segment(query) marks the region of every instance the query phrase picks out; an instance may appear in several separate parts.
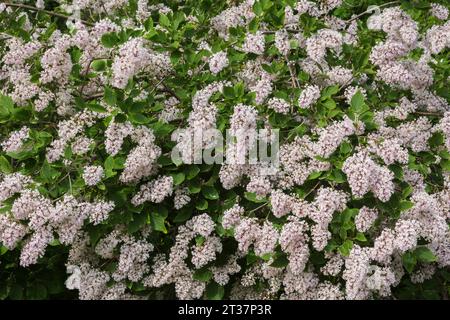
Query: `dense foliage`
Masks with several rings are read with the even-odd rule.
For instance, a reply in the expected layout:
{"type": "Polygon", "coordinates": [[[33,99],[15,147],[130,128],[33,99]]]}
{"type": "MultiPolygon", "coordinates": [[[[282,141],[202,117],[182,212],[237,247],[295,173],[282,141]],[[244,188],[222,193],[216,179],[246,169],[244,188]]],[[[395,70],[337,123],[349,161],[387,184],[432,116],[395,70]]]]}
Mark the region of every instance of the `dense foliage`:
{"type": "MultiPolygon", "coordinates": [[[[186,1],[118,0],[37,0],[0,3],[0,299],[446,299],[450,291],[450,93],[450,26],[447,1],[307,0],[186,1]],[[224,164],[189,163],[193,149],[189,142],[197,131],[210,129],[227,130],[279,129],[279,167],[269,174],[261,164],[224,164]],[[171,157],[174,146],[180,147],[181,159],[171,157]],[[185,135],[176,136],[177,129],[185,129],[185,135]]],[[[193,148],[210,149],[207,140],[193,148]]]]}

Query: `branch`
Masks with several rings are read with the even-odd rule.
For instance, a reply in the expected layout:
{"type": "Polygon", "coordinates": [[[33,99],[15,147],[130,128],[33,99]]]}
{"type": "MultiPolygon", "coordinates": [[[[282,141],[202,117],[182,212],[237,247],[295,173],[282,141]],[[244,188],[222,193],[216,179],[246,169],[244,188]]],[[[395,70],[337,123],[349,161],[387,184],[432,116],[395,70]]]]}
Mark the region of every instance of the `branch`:
{"type": "MultiPolygon", "coordinates": [[[[1,2],[7,6],[12,7],[29,10],[38,12],[42,12],[47,14],[53,16],[65,19],[70,19],[71,17],[66,15],[47,10],[38,8],[30,5],[15,3],[3,2],[1,2]]],[[[77,20],[84,24],[88,26],[93,26],[93,24],[89,22],[82,20],[77,20]]]]}
{"type": "Polygon", "coordinates": [[[100,93],[97,93],[87,97],[85,97],[83,98],[89,101],[92,100],[102,97],[103,97],[104,93],[102,92],[98,92],[100,93]]]}
{"type": "Polygon", "coordinates": [[[308,196],[319,186],[320,182],[319,180],[314,187],[305,195],[303,196],[303,200],[304,199],[308,196]]]}
{"type": "Polygon", "coordinates": [[[247,212],[250,213],[257,211],[262,208],[268,205],[269,203],[270,202],[265,202],[265,203],[247,212]]]}
{"type": "MultiPolygon", "coordinates": [[[[300,85],[297,78],[295,71],[292,66],[291,61],[289,61],[288,57],[286,54],[285,59],[286,62],[290,73],[291,79],[292,84],[293,88],[299,88],[300,86],[300,85]]],[[[291,114],[293,111],[293,104],[291,104],[291,114]]]]}
{"type": "Polygon", "coordinates": [[[290,73],[291,77],[292,86],[295,88],[299,88],[300,86],[297,79],[295,72],[295,70],[293,69],[291,61],[289,61],[287,56],[285,56],[285,59],[290,73]]]}
{"type": "MultiPolygon", "coordinates": [[[[301,30],[291,29],[285,29],[287,32],[292,33],[298,33],[302,32],[301,30]]],[[[264,31],[261,31],[262,34],[274,34],[277,32],[275,31],[268,30],[264,31]]]]}
{"type": "Polygon", "coordinates": [[[167,87],[167,86],[164,82],[160,83],[163,85],[164,89],[162,91],[166,92],[173,96],[174,97],[179,101],[181,102],[181,100],[177,95],[171,88],[167,87]]]}
{"type": "Polygon", "coordinates": [[[166,78],[164,77],[161,79],[160,79],[156,85],[155,84],[153,88],[149,93],[149,95],[152,95],[158,88],[163,82],[166,78]]]}
{"type": "Polygon", "coordinates": [[[422,115],[437,116],[442,117],[443,115],[443,113],[435,112],[429,112],[417,111],[412,113],[415,113],[413,114],[422,115]]]}
{"type": "MultiPolygon", "coordinates": [[[[83,74],[83,77],[86,78],[90,70],[91,65],[94,61],[99,60],[105,60],[109,58],[105,57],[101,57],[99,58],[94,58],[90,59],[86,68],[86,69],[83,74]]],[[[84,94],[83,93],[83,91],[87,83],[87,82],[88,81],[84,82],[80,90],[79,91],[80,95],[84,94]]]]}
{"type": "MultiPolygon", "coordinates": [[[[92,63],[94,60],[95,59],[90,59],[92,60],[89,60],[88,64],[84,73],[83,74],[84,79],[86,76],[87,78],[88,72],[89,74],[90,67],[92,63]]],[[[87,83],[87,81],[85,81],[82,85],[80,90],[79,91],[80,95],[84,94],[83,93],[83,91],[87,83]]]]}

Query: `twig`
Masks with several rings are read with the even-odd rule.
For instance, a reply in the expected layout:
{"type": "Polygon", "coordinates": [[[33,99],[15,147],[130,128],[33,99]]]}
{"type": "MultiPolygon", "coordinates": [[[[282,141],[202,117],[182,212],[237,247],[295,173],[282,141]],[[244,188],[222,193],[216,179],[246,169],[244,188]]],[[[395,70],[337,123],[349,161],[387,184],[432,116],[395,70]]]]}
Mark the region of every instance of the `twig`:
{"type": "MultiPolygon", "coordinates": [[[[346,21],[345,23],[348,24],[357,19],[368,13],[374,12],[375,8],[371,8],[370,10],[367,10],[364,12],[346,21]]],[[[401,2],[399,1],[393,1],[391,2],[386,3],[379,5],[375,6],[379,8],[380,8],[388,6],[393,4],[397,4],[401,2]]]]}
{"type": "MultiPolygon", "coordinates": [[[[292,33],[298,33],[302,32],[301,30],[291,29],[285,29],[287,32],[292,33]]],[[[261,31],[262,34],[275,34],[276,32],[277,31],[268,30],[264,30],[266,31],[261,31]]]]}
{"type": "Polygon", "coordinates": [[[87,97],[84,98],[89,101],[89,100],[93,100],[98,98],[103,97],[104,93],[102,92],[98,92],[100,93],[97,93],[87,97]]]}
{"type": "MultiPolygon", "coordinates": [[[[286,138],[283,142],[283,143],[289,140],[295,133],[294,129],[289,130],[292,132],[286,137],[286,138]]],[[[295,127],[297,128],[302,125],[304,124],[305,120],[301,120],[303,121],[295,127]]]]}
{"type": "Polygon", "coordinates": [[[162,91],[166,92],[173,96],[174,97],[179,101],[181,101],[181,100],[176,93],[163,82],[160,83],[163,85],[164,89],[162,91]]]}
{"type": "Polygon", "coordinates": [[[69,182],[70,194],[73,194],[72,185],[70,174],[68,176],[69,182]]]}
{"type": "Polygon", "coordinates": [[[437,113],[431,112],[427,112],[417,111],[412,113],[415,113],[413,114],[422,115],[437,116],[443,116],[443,114],[441,113],[435,112],[437,113]]]}
{"type": "Polygon", "coordinates": [[[164,77],[159,81],[158,82],[149,93],[149,95],[153,94],[158,88],[159,85],[162,84],[165,79],[165,77],[164,77]]]}
{"type": "Polygon", "coordinates": [[[291,62],[292,61],[289,61],[287,56],[285,56],[285,58],[291,77],[291,81],[294,88],[299,88],[300,86],[297,79],[296,75],[292,67],[291,62]]]}
{"type": "MultiPolygon", "coordinates": [[[[93,58],[91,59],[90,59],[87,66],[85,72],[84,70],[83,76],[84,78],[87,77],[90,70],[91,65],[94,61],[99,60],[104,60],[109,58],[93,58]]],[[[88,81],[84,82],[80,90],[79,91],[80,95],[82,95],[84,89],[87,83],[87,82],[88,81]]]]}
{"type": "Polygon", "coordinates": [[[321,181],[317,182],[315,186],[305,195],[303,196],[303,200],[304,199],[308,196],[319,186],[320,182],[321,181]]]}
{"type": "MultiPolygon", "coordinates": [[[[287,55],[284,56],[286,57],[284,57],[288,67],[291,77],[292,86],[295,88],[299,88],[300,86],[300,84],[298,82],[298,80],[293,68],[292,67],[291,60],[290,62],[287,55]]],[[[293,113],[293,104],[291,104],[291,108],[290,108],[291,113],[293,113]]]]}
{"type": "MultiPolygon", "coordinates": [[[[47,10],[24,4],[6,2],[2,2],[3,4],[7,6],[12,7],[29,10],[37,12],[41,12],[54,16],[65,19],[70,19],[71,17],[66,15],[47,10]]],[[[80,22],[88,26],[93,26],[93,24],[89,22],[79,19],[80,22]]]]}
{"type": "MultiPolygon", "coordinates": [[[[94,60],[95,59],[91,59],[88,63],[88,64],[84,73],[83,74],[83,78],[87,77],[88,73],[89,73],[90,67],[92,63],[94,60]]],[[[81,95],[82,95],[87,82],[86,80],[82,85],[79,92],[80,94],[81,95]]]]}
{"type": "Polygon", "coordinates": [[[267,206],[269,202],[265,202],[265,203],[247,212],[250,213],[254,212],[256,211],[266,206],[266,204],[267,206]]]}

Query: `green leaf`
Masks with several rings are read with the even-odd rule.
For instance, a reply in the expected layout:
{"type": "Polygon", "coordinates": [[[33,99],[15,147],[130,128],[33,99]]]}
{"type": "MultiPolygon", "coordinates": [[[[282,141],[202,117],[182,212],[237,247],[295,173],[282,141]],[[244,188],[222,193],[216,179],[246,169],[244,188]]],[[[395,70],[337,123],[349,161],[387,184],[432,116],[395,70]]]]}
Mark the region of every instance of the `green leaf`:
{"type": "Polygon", "coordinates": [[[253,12],[254,12],[256,16],[261,16],[263,12],[263,9],[261,3],[258,1],[253,4],[253,12]]]}
{"type": "Polygon", "coordinates": [[[399,209],[400,211],[404,211],[413,207],[414,205],[414,203],[410,201],[401,201],[399,204],[399,209]]]}
{"type": "Polygon", "coordinates": [[[118,44],[120,40],[119,39],[115,33],[105,33],[101,38],[101,42],[105,48],[112,48],[117,44],[118,44]]]}
{"type": "Polygon", "coordinates": [[[231,99],[235,98],[235,94],[234,89],[233,87],[229,87],[225,86],[223,89],[223,94],[226,98],[231,99]]]}
{"type": "Polygon", "coordinates": [[[272,264],[270,266],[277,268],[282,268],[286,267],[289,263],[289,260],[286,254],[282,253],[284,254],[279,254],[274,260],[272,264]]]}
{"type": "Polygon", "coordinates": [[[0,155],[0,170],[1,172],[6,174],[14,172],[13,171],[13,169],[9,161],[2,155],[1,157],[0,155]]]}
{"type": "Polygon", "coordinates": [[[7,96],[0,94],[0,114],[6,115],[12,113],[14,110],[14,104],[13,99],[8,96],[7,96]]]}
{"type": "Polygon", "coordinates": [[[267,253],[265,254],[264,254],[260,256],[262,260],[263,259],[265,261],[270,261],[268,260],[272,259],[273,255],[273,253],[267,253]]]}
{"type": "Polygon", "coordinates": [[[342,240],[346,240],[348,236],[348,230],[352,229],[349,225],[348,221],[347,223],[343,223],[339,231],[339,235],[342,240]]]}
{"type": "Polygon", "coordinates": [[[395,179],[396,178],[400,180],[403,178],[403,171],[402,167],[398,165],[393,164],[388,166],[389,169],[394,172],[395,179]]]}
{"type": "Polygon", "coordinates": [[[356,113],[362,113],[364,110],[365,103],[364,102],[364,97],[360,91],[357,91],[353,96],[350,103],[352,111],[356,113]]]}
{"type": "Polygon", "coordinates": [[[105,225],[100,225],[94,226],[88,230],[88,231],[90,242],[91,245],[95,245],[105,233],[105,225]]]}
{"type": "MultiPolygon", "coordinates": [[[[326,178],[330,181],[332,181],[338,183],[342,183],[346,181],[346,178],[342,170],[338,169],[334,169],[329,173],[328,177],[324,177],[326,178]]],[[[323,177],[319,178],[321,179],[325,178],[323,177]]]]}
{"type": "Polygon", "coordinates": [[[357,234],[354,239],[359,241],[362,242],[366,242],[367,240],[364,234],[362,233],[357,233],[357,234]]]}
{"type": "Polygon", "coordinates": [[[181,23],[185,21],[185,14],[182,12],[178,12],[180,11],[176,12],[175,12],[173,16],[172,29],[172,30],[176,31],[180,25],[181,23]]]}
{"type": "Polygon", "coordinates": [[[148,213],[134,213],[133,216],[133,220],[128,224],[128,228],[127,228],[129,233],[134,233],[139,230],[144,226],[147,224],[148,217],[148,213]]]}
{"type": "Polygon", "coordinates": [[[254,33],[258,30],[259,26],[259,22],[257,18],[253,18],[255,19],[252,19],[248,26],[248,30],[253,33],[254,33]]]}
{"type": "Polygon", "coordinates": [[[219,194],[216,188],[212,186],[203,186],[202,191],[202,193],[206,199],[211,200],[215,200],[219,199],[219,194]]]}
{"type": "Polygon", "coordinates": [[[354,62],[353,60],[355,70],[359,70],[365,66],[368,62],[370,54],[370,51],[362,51],[355,57],[354,62]]]}
{"type": "Polygon", "coordinates": [[[196,165],[190,165],[190,166],[186,168],[185,173],[186,171],[186,179],[189,180],[190,180],[197,176],[200,171],[200,168],[196,165]]]}
{"type": "Polygon", "coordinates": [[[59,274],[55,274],[49,281],[46,281],[47,290],[49,294],[58,294],[64,292],[66,289],[64,285],[64,283],[63,276],[62,278],[59,274]]]}
{"type": "Polygon", "coordinates": [[[238,83],[234,85],[234,94],[236,97],[240,97],[244,96],[245,92],[245,87],[243,83],[244,82],[238,82],[238,83]]]}
{"type": "Polygon", "coordinates": [[[130,113],[129,116],[129,118],[132,123],[141,124],[145,124],[150,122],[152,120],[144,115],[145,114],[139,113],[130,113]]]}
{"type": "Polygon", "coordinates": [[[167,230],[165,224],[165,220],[168,216],[168,212],[166,208],[164,207],[158,207],[158,209],[154,211],[151,212],[151,223],[154,230],[163,232],[163,233],[167,234],[167,230]]]}
{"type": "Polygon", "coordinates": [[[422,247],[418,247],[414,250],[414,254],[418,261],[427,263],[436,262],[437,260],[437,258],[430,249],[424,246],[420,246],[422,247]]]}
{"type": "Polygon", "coordinates": [[[171,25],[169,18],[164,14],[160,14],[159,19],[159,24],[162,26],[167,28],[170,27],[170,23],[171,25]]]}
{"type": "Polygon", "coordinates": [[[153,29],[154,24],[152,18],[150,17],[145,20],[144,25],[146,31],[151,31],[149,30],[153,29]]]}
{"type": "Polygon", "coordinates": [[[436,289],[424,289],[423,292],[423,297],[428,300],[440,300],[441,298],[440,292],[436,289]]]}
{"type": "Polygon", "coordinates": [[[117,98],[116,94],[114,90],[107,86],[106,85],[104,92],[104,100],[107,104],[111,106],[115,106],[117,102],[117,98]]]}
{"type": "Polygon", "coordinates": [[[442,150],[438,152],[438,154],[441,158],[445,159],[450,160],[450,152],[449,152],[446,150],[442,150]]]}
{"type": "Polygon", "coordinates": [[[321,96],[321,100],[323,101],[329,98],[333,95],[339,92],[339,86],[335,85],[327,87],[322,91],[321,96]]]}
{"type": "Polygon", "coordinates": [[[206,290],[206,296],[208,300],[220,300],[223,298],[224,294],[224,288],[215,282],[211,282],[207,285],[206,290]]]}
{"type": "Polygon", "coordinates": [[[256,195],[256,193],[252,192],[245,192],[244,195],[245,199],[247,199],[249,201],[256,203],[260,203],[267,202],[267,198],[263,197],[261,198],[256,195]]]}
{"type": "Polygon", "coordinates": [[[193,279],[203,282],[207,282],[212,279],[213,273],[208,269],[198,269],[200,270],[196,270],[193,275],[193,279]]]}
{"type": "Polygon", "coordinates": [[[188,207],[184,207],[180,209],[180,210],[175,217],[174,216],[173,222],[178,223],[180,223],[188,220],[192,215],[192,209],[188,207]]]}
{"type": "Polygon", "coordinates": [[[359,210],[360,209],[354,208],[346,208],[341,214],[341,221],[344,223],[352,221],[352,218],[356,216],[358,214],[359,210]]]}
{"type": "Polygon", "coordinates": [[[450,160],[444,159],[445,160],[441,160],[440,164],[441,166],[444,171],[450,171],[450,160]]]}
{"type": "Polygon", "coordinates": [[[185,178],[185,174],[182,172],[178,172],[180,173],[175,173],[171,174],[171,175],[173,179],[173,185],[179,185],[184,182],[185,178]]]}
{"type": "Polygon", "coordinates": [[[247,254],[246,259],[246,261],[247,265],[251,265],[258,261],[258,258],[253,251],[251,251],[247,254]]]}
{"type": "Polygon", "coordinates": [[[88,103],[90,104],[86,104],[87,108],[95,112],[104,113],[108,112],[107,111],[106,108],[105,108],[99,104],[93,103],[88,103]]]}
{"type": "Polygon", "coordinates": [[[351,143],[347,142],[348,141],[343,141],[345,142],[341,143],[340,148],[340,153],[345,155],[346,154],[350,153],[352,151],[352,147],[351,143]]]}
{"type": "MultiPolygon", "coordinates": [[[[142,101],[132,103],[129,107],[128,110],[130,113],[139,113],[145,110],[147,106],[147,103],[142,101]]],[[[159,105],[155,105],[155,107],[156,108],[156,106],[160,106],[159,105]]],[[[156,110],[156,109],[152,109],[152,110],[156,110]]]]}
{"type": "Polygon", "coordinates": [[[273,5],[273,1],[269,0],[260,0],[263,10],[266,11],[272,7],[273,5]]]}
{"type": "Polygon", "coordinates": [[[443,134],[439,132],[435,132],[428,140],[429,145],[432,147],[437,147],[443,144],[444,142],[444,138],[443,134]]]}
{"type": "Polygon", "coordinates": [[[46,161],[44,161],[44,163],[42,167],[40,173],[40,177],[45,181],[43,182],[49,183],[61,175],[61,173],[59,170],[53,169],[53,167],[46,161]]]}
{"type": "Polygon", "coordinates": [[[54,239],[48,244],[51,246],[57,246],[61,244],[59,240],[58,239],[54,239]]]}
{"type": "Polygon", "coordinates": [[[159,121],[151,125],[151,127],[154,133],[157,137],[160,137],[165,136],[171,133],[176,128],[172,125],[167,123],[159,122],[159,121]]]}
{"type": "Polygon", "coordinates": [[[332,110],[336,108],[336,102],[332,99],[328,99],[321,103],[329,110],[332,110]]]}
{"type": "Polygon", "coordinates": [[[206,210],[208,207],[208,201],[202,198],[198,200],[197,200],[195,205],[196,209],[200,210],[201,211],[206,210]]]}
{"type": "Polygon", "coordinates": [[[348,240],[345,240],[343,244],[338,248],[340,253],[344,256],[349,256],[351,250],[353,246],[353,242],[352,241],[347,239],[348,240]]]}
{"type": "Polygon", "coordinates": [[[115,174],[118,174],[114,171],[115,165],[114,157],[110,156],[108,156],[105,160],[104,165],[106,179],[107,178],[117,175],[115,174]]]}
{"type": "Polygon", "coordinates": [[[6,253],[7,251],[8,253],[8,248],[4,246],[0,246],[0,256],[6,253]]]}
{"type": "Polygon", "coordinates": [[[98,59],[100,60],[96,60],[91,63],[92,69],[98,72],[100,71],[104,71],[106,68],[107,64],[105,59],[98,59]]]}
{"type": "Polygon", "coordinates": [[[195,194],[200,192],[201,191],[201,187],[199,181],[193,180],[189,182],[188,186],[188,190],[190,194],[195,194]]]}
{"type": "Polygon", "coordinates": [[[320,171],[316,171],[314,172],[313,172],[309,175],[307,180],[313,180],[319,178],[322,174],[322,172],[320,171]]]}
{"type": "Polygon", "coordinates": [[[409,184],[402,192],[402,198],[404,199],[408,197],[413,191],[413,189],[409,184]]]}
{"type": "Polygon", "coordinates": [[[412,273],[417,263],[417,259],[416,259],[415,255],[410,252],[405,252],[407,253],[403,254],[402,259],[403,266],[404,266],[408,273],[412,273]]]}

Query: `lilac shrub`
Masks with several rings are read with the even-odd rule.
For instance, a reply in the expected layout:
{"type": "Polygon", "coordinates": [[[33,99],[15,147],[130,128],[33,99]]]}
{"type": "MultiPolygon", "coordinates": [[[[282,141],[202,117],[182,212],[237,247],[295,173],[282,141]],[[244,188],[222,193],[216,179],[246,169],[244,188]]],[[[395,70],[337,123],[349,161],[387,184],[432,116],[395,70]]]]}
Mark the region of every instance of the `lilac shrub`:
{"type": "Polygon", "coordinates": [[[197,0],[156,2],[147,0],[49,1],[0,1],[0,274],[0,299],[304,299],[444,299],[450,287],[450,103],[449,86],[450,8],[447,1],[259,0],[227,1],[197,0]],[[279,158],[277,164],[244,161],[255,140],[264,141],[279,158]],[[216,149],[214,138],[202,133],[232,134],[230,142],[216,149]],[[228,162],[201,162],[203,152],[225,156],[228,162]],[[171,156],[176,145],[180,157],[171,156]]]}

